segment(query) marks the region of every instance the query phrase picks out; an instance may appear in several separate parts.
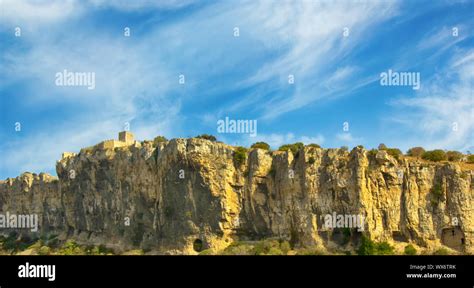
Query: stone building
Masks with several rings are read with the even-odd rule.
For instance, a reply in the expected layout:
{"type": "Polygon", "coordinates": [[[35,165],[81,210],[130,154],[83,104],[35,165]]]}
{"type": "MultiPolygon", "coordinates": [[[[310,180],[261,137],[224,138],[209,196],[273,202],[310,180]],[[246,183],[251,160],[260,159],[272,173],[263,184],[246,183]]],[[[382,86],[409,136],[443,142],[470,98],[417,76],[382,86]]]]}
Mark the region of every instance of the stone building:
{"type": "Polygon", "coordinates": [[[465,242],[465,237],[463,231],[458,227],[449,227],[442,230],[441,240],[442,244],[459,251],[463,251],[464,250],[465,242]]]}
{"type": "MultiPolygon", "coordinates": [[[[118,140],[112,139],[103,141],[94,146],[89,147],[81,149],[81,153],[90,153],[97,149],[104,150],[108,149],[112,149],[120,147],[125,147],[133,145],[137,145],[140,146],[140,143],[134,140],[134,136],[131,132],[125,131],[121,131],[123,132],[119,132],[118,140]]],[[[71,152],[64,152],[62,155],[62,159],[76,156],[76,154],[71,152]]]]}
{"type": "Polygon", "coordinates": [[[119,132],[119,139],[118,141],[113,139],[111,140],[105,140],[98,144],[99,149],[113,149],[118,147],[122,147],[129,146],[135,144],[134,136],[131,132],[125,131],[121,131],[123,132],[119,132]]]}
{"type": "Polygon", "coordinates": [[[131,132],[125,131],[121,131],[123,132],[119,132],[119,141],[124,142],[128,144],[133,144],[134,142],[134,136],[131,132]]]}

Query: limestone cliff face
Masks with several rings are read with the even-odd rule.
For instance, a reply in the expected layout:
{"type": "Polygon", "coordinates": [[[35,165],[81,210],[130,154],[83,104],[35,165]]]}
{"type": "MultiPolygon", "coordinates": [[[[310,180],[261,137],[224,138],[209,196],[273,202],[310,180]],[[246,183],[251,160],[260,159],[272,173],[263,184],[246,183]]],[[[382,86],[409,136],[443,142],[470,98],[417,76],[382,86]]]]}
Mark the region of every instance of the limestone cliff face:
{"type": "Polygon", "coordinates": [[[147,141],[126,147],[83,151],[77,155],[64,158],[57,163],[58,180],[45,174],[37,175],[26,173],[16,178],[0,182],[0,210],[12,213],[38,213],[41,233],[58,233],[64,238],[75,238],[79,243],[102,244],[121,250],[137,248],[172,253],[195,253],[196,243],[206,248],[222,248],[239,239],[259,239],[271,237],[286,239],[297,245],[319,245],[327,248],[356,245],[362,232],[350,228],[350,241],[345,240],[340,229],[326,229],[323,216],[329,214],[360,215],[364,217],[364,234],[375,240],[409,242],[425,247],[444,244],[457,250],[470,253],[474,253],[473,171],[461,169],[457,163],[437,164],[395,159],[382,150],[375,154],[356,147],[350,152],[340,149],[325,149],[306,147],[294,155],[290,152],[270,152],[258,149],[249,150],[245,163],[240,165],[234,161],[234,147],[202,139],[191,138],[159,143],[157,147],[147,141]]]}

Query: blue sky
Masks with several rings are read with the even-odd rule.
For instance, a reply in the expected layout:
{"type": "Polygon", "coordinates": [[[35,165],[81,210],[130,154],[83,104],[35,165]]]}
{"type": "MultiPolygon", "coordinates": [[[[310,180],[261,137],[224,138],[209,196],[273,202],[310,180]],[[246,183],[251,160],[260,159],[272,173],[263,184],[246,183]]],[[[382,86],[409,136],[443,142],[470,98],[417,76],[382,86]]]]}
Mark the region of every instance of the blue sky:
{"type": "Polygon", "coordinates": [[[404,150],[414,146],[473,151],[474,118],[472,89],[474,70],[474,1],[197,1],[193,0],[133,1],[30,1],[4,0],[0,6],[0,179],[15,177],[25,171],[55,173],[55,163],[63,151],[77,152],[82,148],[117,136],[127,122],[138,140],[146,140],[163,134],[168,138],[189,137],[208,132],[228,144],[249,145],[257,141],[266,141],[274,147],[291,142],[319,143],[324,147],[355,146],[361,144],[370,149],[381,143],[404,150]],[[64,70],[95,73],[96,88],[55,86],[55,74],[64,70]],[[257,137],[253,138],[246,134],[218,134],[216,122],[225,118],[258,121],[257,137]],[[422,87],[416,91],[409,86],[380,86],[380,74],[389,70],[419,73],[422,87]],[[130,37],[124,37],[124,27],[132,29],[130,37]],[[15,27],[21,28],[21,37],[15,37],[15,27]],[[185,75],[185,84],[180,86],[179,75],[185,75]],[[294,84],[289,84],[288,75],[294,75],[294,84]],[[14,130],[16,122],[21,123],[21,131],[14,130]],[[234,37],[235,28],[239,29],[239,37],[234,37]],[[343,130],[344,122],[348,123],[348,131],[343,130]]]}

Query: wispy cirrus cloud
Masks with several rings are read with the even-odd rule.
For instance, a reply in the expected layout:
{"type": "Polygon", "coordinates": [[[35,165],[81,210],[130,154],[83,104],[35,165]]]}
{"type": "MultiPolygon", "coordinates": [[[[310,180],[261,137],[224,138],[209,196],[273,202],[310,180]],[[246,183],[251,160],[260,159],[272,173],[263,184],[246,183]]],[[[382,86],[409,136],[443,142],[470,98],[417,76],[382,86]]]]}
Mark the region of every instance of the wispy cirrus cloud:
{"type": "Polygon", "coordinates": [[[132,11],[150,9],[167,9],[171,10],[176,9],[183,8],[199,1],[196,0],[163,0],[159,1],[145,0],[138,0],[134,1],[120,0],[109,1],[103,0],[88,0],[93,5],[102,8],[112,8],[124,11],[132,11]]]}
{"type": "Polygon", "coordinates": [[[448,67],[442,71],[427,84],[418,97],[413,98],[403,97],[394,100],[390,103],[398,108],[399,113],[403,113],[403,117],[394,115],[392,119],[397,123],[412,130],[416,136],[417,135],[415,139],[404,139],[405,142],[413,142],[422,139],[427,148],[457,149],[463,151],[465,151],[471,147],[474,142],[474,101],[472,88],[474,83],[474,50],[468,50],[459,53],[452,58],[448,67]]]}
{"type": "MultiPolygon", "coordinates": [[[[282,55],[273,61],[267,62],[249,79],[243,84],[254,85],[271,81],[276,85],[288,85],[288,75],[294,75],[296,88],[293,93],[282,98],[277,95],[271,105],[262,111],[262,117],[271,119],[303,107],[316,101],[324,101],[332,98],[334,87],[344,88],[348,86],[347,78],[355,71],[355,67],[347,66],[331,72],[331,67],[341,65],[341,60],[345,58],[355,46],[367,39],[366,30],[381,22],[389,19],[397,13],[396,3],[392,1],[370,1],[359,3],[340,1],[330,4],[323,1],[308,1],[294,2],[284,1],[278,5],[273,5],[268,1],[261,1],[247,17],[256,23],[256,33],[268,43],[277,43],[272,48],[285,51],[282,55]],[[348,29],[348,36],[344,37],[344,29],[348,29]]],[[[358,86],[357,79],[352,79],[351,86],[358,86]]]]}
{"type": "Polygon", "coordinates": [[[39,29],[43,25],[47,25],[56,23],[67,20],[71,20],[71,17],[79,16],[83,12],[83,8],[79,1],[75,0],[68,0],[62,1],[58,0],[48,1],[7,0],[2,0],[0,3],[0,25],[11,25],[15,27],[25,28],[29,30],[39,29]]]}

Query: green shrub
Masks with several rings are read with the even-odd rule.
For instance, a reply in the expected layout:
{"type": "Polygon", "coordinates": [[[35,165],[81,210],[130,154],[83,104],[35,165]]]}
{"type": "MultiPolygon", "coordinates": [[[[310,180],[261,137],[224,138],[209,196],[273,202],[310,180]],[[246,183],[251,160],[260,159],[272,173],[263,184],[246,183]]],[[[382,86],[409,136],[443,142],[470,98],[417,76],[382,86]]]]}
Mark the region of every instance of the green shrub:
{"type": "Polygon", "coordinates": [[[224,250],[222,254],[229,255],[229,254],[236,255],[287,255],[291,248],[291,247],[288,241],[276,240],[271,240],[267,239],[261,241],[249,243],[241,242],[234,242],[224,250]]]}
{"type": "Polygon", "coordinates": [[[446,157],[448,161],[451,161],[456,162],[461,160],[463,156],[464,155],[460,152],[456,151],[449,151],[447,152],[446,153],[446,157]]]}
{"type": "Polygon", "coordinates": [[[345,244],[349,243],[351,236],[351,232],[350,228],[345,227],[345,228],[342,229],[343,237],[343,241],[342,245],[347,245],[345,244]]]}
{"type": "Polygon", "coordinates": [[[43,246],[38,250],[38,254],[41,255],[49,255],[51,252],[51,248],[47,246],[43,246]]]}
{"type": "Polygon", "coordinates": [[[431,189],[432,196],[433,195],[430,202],[434,205],[437,205],[441,199],[441,198],[443,195],[443,191],[441,185],[442,184],[437,183],[436,184],[435,183],[431,189]]]}
{"type": "Polygon", "coordinates": [[[196,136],[196,138],[210,140],[208,141],[216,142],[217,140],[217,138],[215,136],[207,134],[203,134],[196,136]]]}
{"type": "Polygon", "coordinates": [[[245,161],[247,156],[247,149],[243,147],[236,147],[238,148],[234,151],[233,158],[234,162],[237,166],[241,166],[245,161]]]}
{"type": "Polygon", "coordinates": [[[437,183],[432,187],[431,191],[435,196],[440,197],[444,194],[443,193],[442,189],[441,184],[437,183]]]}
{"type": "Polygon", "coordinates": [[[405,246],[404,253],[406,255],[415,255],[417,254],[417,250],[416,249],[413,245],[409,244],[410,245],[405,246]]]}
{"type": "Polygon", "coordinates": [[[384,144],[382,143],[378,145],[378,150],[383,150],[387,149],[387,146],[384,144]]]}
{"type": "Polygon", "coordinates": [[[441,160],[446,160],[446,154],[443,150],[437,149],[435,150],[427,151],[423,153],[422,158],[422,159],[436,162],[443,161],[441,160]]]}
{"type": "Polygon", "coordinates": [[[388,154],[392,156],[396,159],[400,159],[400,156],[404,155],[403,154],[400,149],[394,148],[387,148],[385,149],[384,149],[388,154]]]}
{"type": "Polygon", "coordinates": [[[2,244],[2,248],[6,250],[16,250],[18,245],[17,244],[17,237],[16,233],[10,233],[7,238],[2,236],[1,242],[2,244]]]}
{"type": "Polygon", "coordinates": [[[468,155],[467,158],[467,162],[470,163],[474,163],[474,155],[468,155]]]}
{"type": "Polygon", "coordinates": [[[309,146],[307,147],[316,148],[321,148],[321,146],[317,144],[313,143],[310,144],[306,146],[309,146]]]}
{"type": "Polygon", "coordinates": [[[0,240],[1,248],[5,250],[12,251],[22,251],[28,248],[32,245],[36,243],[38,247],[41,243],[37,237],[29,238],[31,237],[19,237],[18,233],[13,231],[6,237],[1,236],[0,240]]]}
{"type": "Polygon", "coordinates": [[[270,145],[264,142],[257,142],[253,144],[252,143],[251,148],[256,148],[266,150],[270,150],[270,145]]]}
{"type": "Polygon", "coordinates": [[[78,255],[85,254],[84,250],[83,252],[80,246],[76,244],[73,240],[68,240],[63,246],[60,250],[60,254],[63,255],[78,255]]]}
{"type": "Polygon", "coordinates": [[[220,254],[227,255],[254,255],[253,248],[255,248],[251,245],[244,243],[236,242],[234,242],[231,244],[223,250],[220,254]]]}
{"type": "Polygon", "coordinates": [[[308,162],[310,165],[311,163],[311,165],[315,163],[315,158],[311,156],[312,157],[309,157],[308,162]]]}
{"type": "Polygon", "coordinates": [[[141,249],[132,249],[134,250],[130,250],[123,253],[120,255],[144,255],[145,253],[145,251],[141,249]]]}
{"type": "Polygon", "coordinates": [[[368,157],[374,158],[376,155],[378,151],[377,149],[371,149],[370,151],[369,149],[367,156],[368,154],[368,157]]]}
{"type": "Polygon", "coordinates": [[[304,144],[300,142],[296,142],[298,143],[291,144],[287,144],[280,146],[278,150],[281,151],[290,151],[295,155],[296,155],[298,151],[304,147],[304,144]]]}
{"type": "Polygon", "coordinates": [[[420,157],[425,153],[425,149],[421,147],[412,147],[414,148],[410,148],[407,152],[407,156],[415,157],[419,158],[420,157]]]}
{"type": "Polygon", "coordinates": [[[349,148],[348,146],[341,146],[340,149],[341,151],[346,152],[350,149],[349,148]]]}
{"type": "Polygon", "coordinates": [[[210,255],[214,255],[216,254],[214,249],[210,248],[208,249],[206,249],[198,253],[200,254],[197,255],[203,256],[210,255]]]}
{"type": "Polygon", "coordinates": [[[44,245],[49,247],[52,248],[57,248],[59,246],[59,242],[58,235],[56,234],[51,234],[47,236],[46,236],[43,238],[42,239],[44,243],[44,245]]]}
{"type": "Polygon", "coordinates": [[[166,142],[168,141],[167,138],[166,138],[163,136],[158,136],[154,138],[153,143],[153,144],[155,147],[158,146],[159,143],[166,142]]]}
{"type": "Polygon", "coordinates": [[[99,254],[103,255],[112,253],[113,251],[113,250],[106,247],[106,246],[102,244],[98,246],[98,250],[99,254]]]}
{"type": "Polygon", "coordinates": [[[445,248],[441,248],[433,252],[433,255],[448,255],[451,253],[445,248]]]}
{"type": "MultiPolygon", "coordinates": [[[[100,244],[102,245],[96,246],[89,246],[85,248],[83,248],[81,247],[82,250],[85,250],[84,254],[89,255],[102,255],[113,254],[113,250],[108,248],[104,245],[100,244]]],[[[124,253],[127,255],[140,255],[138,254],[139,252],[137,251],[143,251],[141,250],[131,250],[124,253]]]]}
{"type": "Polygon", "coordinates": [[[386,242],[376,243],[376,255],[390,255],[394,254],[394,249],[391,245],[386,242]]]}
{"type": "Polygon", "coordinates": [[[282,253],[279,247],[280,245],[278,241],[274,240],[264,240],[257,243],[256,243],[253,250],[255,256],[256,255],[269,255],[270,253],[274,253],[277,255],[281,255],[282,253]]]}
{"type": "Polygon", "coordinates": [[[282,250],[278,247],[271,247],[266,254],[267,255],[285,255],[282,250]]]}
{"type": "Polygon", "coordinates": [[[324,255],[326,254],[325,251],[319,249],[315,247],[310,247],[312,248],[304,248],[297,250],[296,256],[297,255],[324,255]]]}
{"type": "Polygon", "coordinates": [[[363,235],[361,239],[361,243],[357,251],[358,255],[390,255],[394,254],[394,249],[391,245],[386,242],[383,242],[377,243],[371,240],[364,235],[363,235]]]}
{"type": "Polygon", "coordinates": [[[289,242],[287,241],[282,241],[280,244],[280,248],[284,255],[287,255],[290,250],[291,250],[291,246],[289,242]]]}
{"type": "Polygon", "coordinates": [[[357,251],[358,255],[374,255],[375,253],[375,243],[364,235],[363,235],[361,239],[361,243],[357,251]]]}

